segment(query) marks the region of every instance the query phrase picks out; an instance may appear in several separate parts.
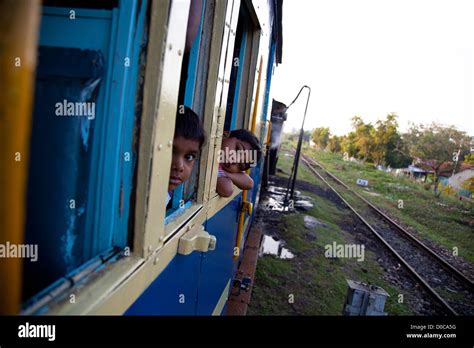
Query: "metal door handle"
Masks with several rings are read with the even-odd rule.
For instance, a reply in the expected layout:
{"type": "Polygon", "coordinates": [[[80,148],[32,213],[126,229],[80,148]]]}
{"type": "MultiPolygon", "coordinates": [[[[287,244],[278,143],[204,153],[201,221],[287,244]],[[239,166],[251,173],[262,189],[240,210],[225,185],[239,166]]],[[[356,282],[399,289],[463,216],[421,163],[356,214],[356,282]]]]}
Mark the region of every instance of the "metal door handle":
{"type": "Polygon", "coordinates": [[[215,236],[210,234],[203,229],[205,228],[201,225],[198,226],[185,233],[179,240],[178,253],[182,255],[188,255],[195,251],[208,252],[206,251],[215,250],[217,241],[215,236]]]}

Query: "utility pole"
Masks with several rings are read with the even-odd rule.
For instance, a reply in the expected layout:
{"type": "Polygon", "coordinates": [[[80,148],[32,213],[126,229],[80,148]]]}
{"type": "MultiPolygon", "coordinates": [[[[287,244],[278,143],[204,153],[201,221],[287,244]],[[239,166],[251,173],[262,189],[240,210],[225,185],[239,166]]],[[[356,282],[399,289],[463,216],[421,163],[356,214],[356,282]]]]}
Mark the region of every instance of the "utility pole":
{"type": "Polygon", "coordinates": [[[285,196],[284,202],[284,206],[288,206],[288,203],[293,199],[294,195],[294,189],[296,181],[298,169],[299,159],[300,159],[302,143],[304,134],[304,125],[306,117],[309,102],[311,93],[311,88],[305,84],[300,90],[293,102],[289,105],[287,109],[297,100],[304,88],[308,88],[308,95],[304,115],[300,131],[297,148],[291,172],[288,182],[287,189],[285,196]]]}

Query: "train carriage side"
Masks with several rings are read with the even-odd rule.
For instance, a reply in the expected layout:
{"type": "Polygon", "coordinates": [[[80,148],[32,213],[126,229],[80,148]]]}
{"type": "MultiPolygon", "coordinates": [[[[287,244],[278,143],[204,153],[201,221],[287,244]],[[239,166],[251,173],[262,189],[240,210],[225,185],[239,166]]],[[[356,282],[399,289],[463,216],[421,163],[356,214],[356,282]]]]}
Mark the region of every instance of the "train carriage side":
{"type": "Polygon", "coordinates": [[[235,187],[231,197],[223,198],[216,194],[218,156],[224,131],[241,128],[250,129],[264,144],[267,138],[269,103],[273,66],[281,60],[281,0],[191,0],[111,0],[98,3],[77,0],[64,3],[53,0],[45,0],[41,9],[38,45],[38,63],[34,78],[35,85],[28,158],[24,225],[11,232],[17,239],[38,247],[38,262],[23,261],[21,282],[11,283],[5,292],[21,294],[15,308],[0,307],[1,313],[49,314],[204,315],[223,314],[243,245],[252,221],[260,185],[262,161],[249,171],[255,183],[252,190],[243,192],[235,187]],[[174,190],[171,205],[167,207],[166,199],[176,111],[183,105],[193,109],[200,117],[208,136],[191,179],[174,190]],[[77,107],[83,108],[84,115],[77,115],[77,107]]]}

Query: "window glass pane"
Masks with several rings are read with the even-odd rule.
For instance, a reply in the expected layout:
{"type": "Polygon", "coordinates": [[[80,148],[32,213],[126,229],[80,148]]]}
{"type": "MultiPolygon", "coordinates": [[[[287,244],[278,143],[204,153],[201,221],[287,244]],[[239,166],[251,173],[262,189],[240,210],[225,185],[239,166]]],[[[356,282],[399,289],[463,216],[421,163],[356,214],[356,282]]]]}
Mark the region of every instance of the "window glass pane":
{"type": "Polygon", "coordinates": [[[90,256],[84,251],[87,238],[85,234],[87,213],[87,199],[89,191],[89,176],[91,161],[91,150],[94,128],[94,124],[88,113],[92,114],[104,76],[104,57],[100,51],[84,50],[68,48],[40,47],[32,128],[26,233],[27,244],[37,244],[41,246],[41,256],[34,267],[28,267],[31,263],[26,263],[26,280],[24,296],[29,297],[35,292],[51,283],[87,260],[90,256]],[[84,117],[72,117],[77,111],[86,113],[84,117]],[[83,110],[77,107],[85,106],[83,110]],[[45,270],[38,273],[38,269],[45,270]]]}

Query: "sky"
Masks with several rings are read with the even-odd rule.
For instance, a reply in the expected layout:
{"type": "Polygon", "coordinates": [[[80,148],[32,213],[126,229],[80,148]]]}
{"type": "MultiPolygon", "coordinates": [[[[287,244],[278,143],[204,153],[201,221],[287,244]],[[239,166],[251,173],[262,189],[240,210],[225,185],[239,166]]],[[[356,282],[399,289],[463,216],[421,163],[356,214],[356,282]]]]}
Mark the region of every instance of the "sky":
{"type": "MultiPolygon", "coordinates": [[[[288,105],[304,84],[311,86],[311,95],[304,129],[328,126],[333,134],[341,135],[351,131],[351,117],[358,114],[367,122],[374,122],[392,112],[397,113],[401,131],[406,130],[410,122],[427,124],[435,121],[447,125],[452,125],[474,136],[474,0],[284,0],[283,11],[283,61],[275,70],[272,82],[272,97],[288,105]]],[[[307,93],[303,92],[300,98],[289,110],[285,131],[301,127],[307,93]]]]}

